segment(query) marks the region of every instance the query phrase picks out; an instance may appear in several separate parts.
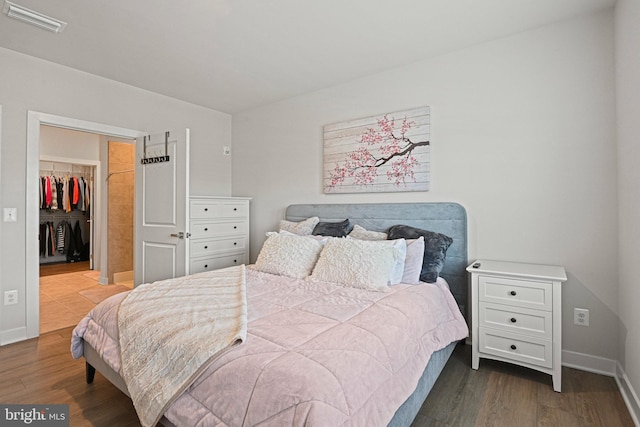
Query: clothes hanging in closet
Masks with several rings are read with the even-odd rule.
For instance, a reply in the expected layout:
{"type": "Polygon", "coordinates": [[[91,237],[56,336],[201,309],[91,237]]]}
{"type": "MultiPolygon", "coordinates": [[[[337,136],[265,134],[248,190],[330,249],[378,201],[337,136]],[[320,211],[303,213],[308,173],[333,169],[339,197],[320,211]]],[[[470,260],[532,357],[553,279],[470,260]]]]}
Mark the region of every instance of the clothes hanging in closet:
{"type": "Polygon", "coordinates": [[[40,179],[40,205],[41,209],[56,210],[62,210],[68,213],[74,210],[79,210],[86,212],[90,206],[90,197],[92,189],[90,182],[81,177],[73,176],[64,176],[60,177],[52,176],[42,176],[40,179]]]}

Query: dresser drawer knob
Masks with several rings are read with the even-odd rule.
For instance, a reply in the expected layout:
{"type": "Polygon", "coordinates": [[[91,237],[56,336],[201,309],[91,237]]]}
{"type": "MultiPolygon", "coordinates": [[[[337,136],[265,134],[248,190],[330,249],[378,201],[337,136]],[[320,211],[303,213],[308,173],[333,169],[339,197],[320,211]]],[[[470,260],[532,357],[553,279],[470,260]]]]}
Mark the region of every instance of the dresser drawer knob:
{"type": "Polygon", "coordinates": [[[237,211],[237,208],[232,209],[235,211],[237,211]]]}
{"type": "Polygon", "coordinates": [[[204,268],[208,268],[208,265],[206,264],[205,263],[204,268]]]}
{"type": "Polygon", "coordinates": [[[204,231],[208,231],[208,228],[204,228],[204,231]]]}
{"type": "Polygon", "coordinates": [[[516,296],[517,294],[517,292],[513,290],[508,293],[512,296],[516,296]]]}
{"type": "Polygon", "coordinates": [[[207,212],[208,210],[208,208],[204,208],[204,211],[207,212]]]}
{"type": "Polygon", "coordinates": [[[233,246],[237,245],[237,242],[232,243],[235,245],[233,246]]]}
{"type": "Polygon", "coordinates": [[[516,323],[517,321],[517,319],[512,317],[510,320],[512,323],[516,323]]]}
{"type": "Polygon", "coordinates": [[[517,349],[516,345],[513,344],[509,347],[513,350],[516,350],[517,349]]]}
{"type": "Polygon", "coordinates": [[[232,227],[235,229],[237,229],[237,226],[232,227]]]}
{"type": "Polygon", "coordinates": [[[207,247],[205,244],[204,249],[208,249],[208,245],[207,247]]]}

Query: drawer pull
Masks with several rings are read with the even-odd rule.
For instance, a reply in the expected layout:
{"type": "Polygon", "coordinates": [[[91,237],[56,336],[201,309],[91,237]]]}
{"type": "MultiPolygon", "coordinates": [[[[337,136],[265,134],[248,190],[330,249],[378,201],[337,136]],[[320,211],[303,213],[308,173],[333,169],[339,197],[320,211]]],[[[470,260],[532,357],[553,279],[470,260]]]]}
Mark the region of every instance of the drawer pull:
{"type": "Polygon", "coordinates": [[[510,320],[512,323],[516,323],[517,321],[517,319],[512,317],[510,320]]]}
{"type": "Polygon", "coordinates": [[[232,209],[235,211],[237,211],[237,208],[232,209]]]}
{"type": "Polygon", "coordinates": [[[233,246],[237,245],[237,242],[232,243],[235,245],[233,246]]]}
{"type": "Polygon", "coordinates": [[[208,210],[208,208],[204,208],[204,211],[207,212],[208,210]]]}
{"type": "Polygon", "coordinates": [[[206,264],[205,263],[204,268],[208,268],[208,264],[206,264]]]}
{"type": "Polygon", "coordinates": [[[208,228],[204,228],[204,231],[208,231],[208,228]]]}
{"type": "Polygon", "coordinates": [[[513,290],[508,293],[512,296],[516,296],[517,294],[517,292],[513,290]]]}
{"type": "Polygon", "coordinates": [[[509,347],[513,350],[516,350],[517,349],[516,345],[513,344],[509,347]]]}
{"type": "Polygon", "coordinates": [[[208,246],[204,246],[204,249],[208,249],[208,246]]]}
{"type": "Polygon", "coordinates": [[[235,229],[237,229],[237,226],[232,227],[235,229]]]}
{"type": "Polygon", "coordinates": [[[237,263],[237,261],[238,260],[234,259],[234,263],[237,263]]]}

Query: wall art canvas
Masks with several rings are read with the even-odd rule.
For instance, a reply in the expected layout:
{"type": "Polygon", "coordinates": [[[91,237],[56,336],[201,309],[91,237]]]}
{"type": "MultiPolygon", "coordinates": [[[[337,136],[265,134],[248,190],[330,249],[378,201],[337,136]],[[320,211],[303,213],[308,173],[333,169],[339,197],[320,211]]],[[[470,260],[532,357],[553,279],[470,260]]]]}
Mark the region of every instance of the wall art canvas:
{"type": "Polygon", "coordinates": [[[430,150],[430,108],[427,106],[418,108],[343,122],[324,126],[324,193],[340,193],[429,191],[430,150]]]}

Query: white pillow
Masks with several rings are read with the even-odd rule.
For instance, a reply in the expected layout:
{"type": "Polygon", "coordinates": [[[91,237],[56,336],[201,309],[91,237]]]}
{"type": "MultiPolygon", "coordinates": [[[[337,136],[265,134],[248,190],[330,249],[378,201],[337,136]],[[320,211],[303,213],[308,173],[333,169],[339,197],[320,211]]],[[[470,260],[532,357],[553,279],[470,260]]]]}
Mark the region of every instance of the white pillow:
{"type": "MultiPolygon", "coordinates": [[[[334,238],[329,236],[313,235],[314,234],[301,236],[291,232],[284,230],[280,230],[280,234],[286,235],[290,235],[302,237],[316,240],[320,242],[320,243],[324,245],[328,239],[334,238]]],[[[272,234],[279,234],[275,232],[267,232],[266,235],[268,236],[272,234]]]]}
{"type": "Polygon", "coordinates": [[[280,220],[280,230],[287,231],[299,235],[311,235],[315,227],[319,222],[319,217],[311,217],[299,222],[295,222],[284,220],[280,220]]]}
{"type": "MultiPolygon", "coordinates": [[[[407,253],[407,243],[405,239],[397,239],[393,240],[380,240],[370,241],[371,243],[385,245],[389,245],[394,247],[398,249],[398,257],[390,274],[388,282],[389,285],[393,285],[403,283],[403,277],[405,265],[405,261],[407,253]]],[[[347,238],[351,238],[350,234],[347,238]]]]}
{"type": "Polygon", "coordinates": [[[424,246],[424,237],[422,235],[417,239],[407,239],[407,246],[406,257],[404,263],[404,268],[402,280],[402,283],[411,284],[419,284],[423,261],[425,244],[424,246]]]}
{"type": "Polygon", "coordinates": [[[387,233],[367,230],[363,227],[356,224],[351,231],[348,236],[354,238],[364,240],[387,240],[387,233]]]}
{"type": "Polygon", "coordinates": [[[332,282],[355,288],[383,291],[388,289],[387,285],[392,270],[399,256],[399,250],[392,245],[382,245],[376,242],[353,239],[331,239],[325,244],[311,276],[315,280],[332,282]]]}
{"type": "Polygon", "coordinates": [[[323,246],[320,241],[302,236],[290,234],[267,233],[268,237],[261,250],[254,266],[257,270],[268,273],[296,278],[303,278],[308,276],[313,269],[323,246]]]}

